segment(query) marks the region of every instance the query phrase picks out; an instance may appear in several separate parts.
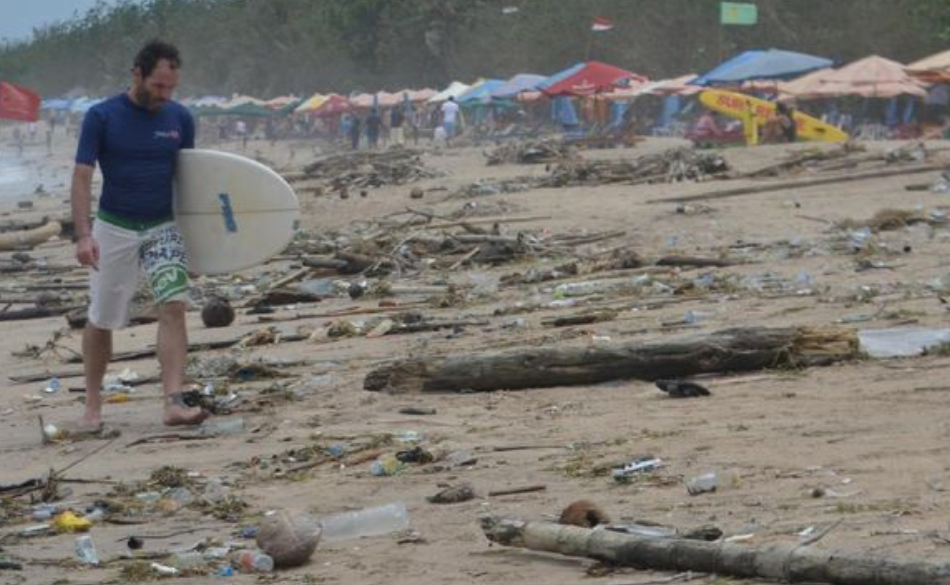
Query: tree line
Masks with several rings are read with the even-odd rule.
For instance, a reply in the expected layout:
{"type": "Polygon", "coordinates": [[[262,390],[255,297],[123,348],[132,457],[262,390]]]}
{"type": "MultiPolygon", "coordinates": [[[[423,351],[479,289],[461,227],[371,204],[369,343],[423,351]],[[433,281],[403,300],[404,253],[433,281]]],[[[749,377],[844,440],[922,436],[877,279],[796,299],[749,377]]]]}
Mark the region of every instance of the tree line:
{"type": "Polygon", "coordinates": [[[719,26],[719,0],[121,0],[117,5],[100,4],[76,18],[37,29],[29,41],[0,44],[0,79],[23,83],[51,96],[74,90],[103,95],[125,87],[133,54],[146,39],[158,37],[178,44],[186,61],[181,90],[185,95],[245,93],[266,96],[294,93],[368,91],[409,87],[441,87],[453,79],[470,80],[481,77],[506,77],[523,72],[550,74],[581,60],[598,59],[658,78],[708,70],[723,59],[744,49],[776,47],[827,56],[841,62],[873,54],[908,62],[942,49],[950,38],[950,0],[757,0],[760,21],[754,26],[719,26]],[[616,24],[609,32],[592,33],[589,26],[595,16],[605,16],[616,24]]]}

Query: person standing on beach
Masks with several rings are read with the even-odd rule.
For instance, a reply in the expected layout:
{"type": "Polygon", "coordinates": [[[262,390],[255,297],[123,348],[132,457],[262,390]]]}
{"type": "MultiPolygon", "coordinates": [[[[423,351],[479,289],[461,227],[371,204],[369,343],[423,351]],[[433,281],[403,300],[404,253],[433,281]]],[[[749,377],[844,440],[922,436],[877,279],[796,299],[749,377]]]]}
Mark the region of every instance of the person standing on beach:
{"type": "Polygon", "coordinates": [[[180,55],[175,46],[156,40],[145,45],[134,59],[131,88],[91,108],[83,120],[75,161],[71,192],[77,261],[83,266],[91,268],[88,319],[82,342],[86,392],[85,412],[81,424],[88,429],[100,428],[102,403],[100,390],[112,352],[113,331],[126,326],[140,274],[144,272],[158,310],[158,350],[164,399],[164,421],[165,425],[199,424],[208,414],[201,409],[185,407],[181,395],[186,363],[187,341],[185,314],[189,283],[186,253],[172,212],[172,185],[178,151],[194,147],[194,120],[186,108],[171,99],[179,80],[180,55]],[[97,162],[102,170],[103,186],[96,221],[91,225],[92,180],[97,162]]]}
{"type": "Polygon", "coordinates": [[[403,146],[405,142],[404,133],[405,114],[403,105],[397,105],[392,108],[390,115],[390,143],[395,146],[403,146]]]}
{"type": "Polygon", "coordinates": [[[797,139],[797,124],[794,115],[795,111],[793,107],[782,102],[776,103],[776,117],[779,130],[783,141],[789,143],[794,143],[797,139]]]}
{"type": "Polygon", "coordinates": [[[358,114],[353,114],[350,127],[350,135],[351,149],[355,151],[359,149],[361,133],[361,129],[362,121],[358,114]]]}
{"type": "Polygon", "coordinates": [[[459,105],[456,103],[455,98],[450,96],[447,101],[443,104],[441,109],[443,118],[443,127],[445,134],[446,144],[450,146],[452,139],[455,135],[458,124],[460,109],[459,105]]]}
{"type": "Polygon", "coordinates": [[[378,146],[382,124],[382,120],[378,108],[373,108],[370,112],[366,119],[366,130],[367,144],[368,148],[375,150],[378,146]]]}

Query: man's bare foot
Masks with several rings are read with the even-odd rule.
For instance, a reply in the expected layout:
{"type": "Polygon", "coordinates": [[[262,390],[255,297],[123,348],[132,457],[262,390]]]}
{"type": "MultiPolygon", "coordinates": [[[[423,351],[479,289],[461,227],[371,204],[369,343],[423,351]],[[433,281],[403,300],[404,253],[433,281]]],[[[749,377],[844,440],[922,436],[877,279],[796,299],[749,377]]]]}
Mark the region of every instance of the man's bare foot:
{"type": "Polygon", "coordinates": [[[101,429],[103,426],[100,413],[92,413],[87,410],[79,423],[79,429],[87,431],[93,431],[101,429]]]}
{"type": "Polygon", "coordinates": [[[198,425],[206,419],[209,415],[208,411],[198,408],[188,408],[169,403],[165,408],[163,421],[166,426],[193,426],[198,425]]]}

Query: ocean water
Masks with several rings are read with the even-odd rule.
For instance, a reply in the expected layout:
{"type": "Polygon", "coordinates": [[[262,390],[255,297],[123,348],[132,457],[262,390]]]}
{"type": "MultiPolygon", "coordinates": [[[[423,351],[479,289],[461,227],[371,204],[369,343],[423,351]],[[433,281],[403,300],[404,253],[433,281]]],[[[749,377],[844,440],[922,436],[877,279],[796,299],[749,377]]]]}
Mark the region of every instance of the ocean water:
{"type": "Polygon", "coordinates": [[[15,156],[0,154],[0,200],[5,201],[24,198],[32,194],[38,183],[35,173],[30,167],[15,156]]]}
{"type": "Polygon", "coordinates": [[[71,172],[71,167],[64,164],[55,164],[46,158],[38,158],[31,160],[24,160],[14,154],[0,151],[0,201],[4,202],[26,200],[45,195],[68,195],[68,184],[71,172]]]}

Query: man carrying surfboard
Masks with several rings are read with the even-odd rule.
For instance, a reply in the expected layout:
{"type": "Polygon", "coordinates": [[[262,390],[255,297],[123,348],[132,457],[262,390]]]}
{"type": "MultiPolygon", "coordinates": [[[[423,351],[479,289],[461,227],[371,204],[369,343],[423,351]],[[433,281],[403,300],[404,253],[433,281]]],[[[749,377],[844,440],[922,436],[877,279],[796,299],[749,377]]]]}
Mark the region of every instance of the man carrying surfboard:
{"type": "Polygon", "coordinates": [[[174,222],[172,201],[175,161],[179,150],[194,148],[194,121],[187,109],[171,99],[179,80],[180,56],[175,46],[154,40],[143,47],[134,60],[131,89],[91,108],[84,118],[75,161],[71,192],[76,239],[76,257],[80,264],[92,268],[88,320],[82,340],[87,400],[82,425],[93,428],[101,426],[101,386],[112,352],[112,331],[127,326],[131,304],[141,272],[145,274],[158,310],[158,351],[165,401],[163,421],[167,425],[197,424],[208,415],[199,408],[187,408],[180,397],[186,363],[187,337],[184,313],[188,290],[187,260],[180,232],[174,222]],[[96,222],[91,226],[91,186],[96,163],[102,168],[103,184],[96,222]]]}

